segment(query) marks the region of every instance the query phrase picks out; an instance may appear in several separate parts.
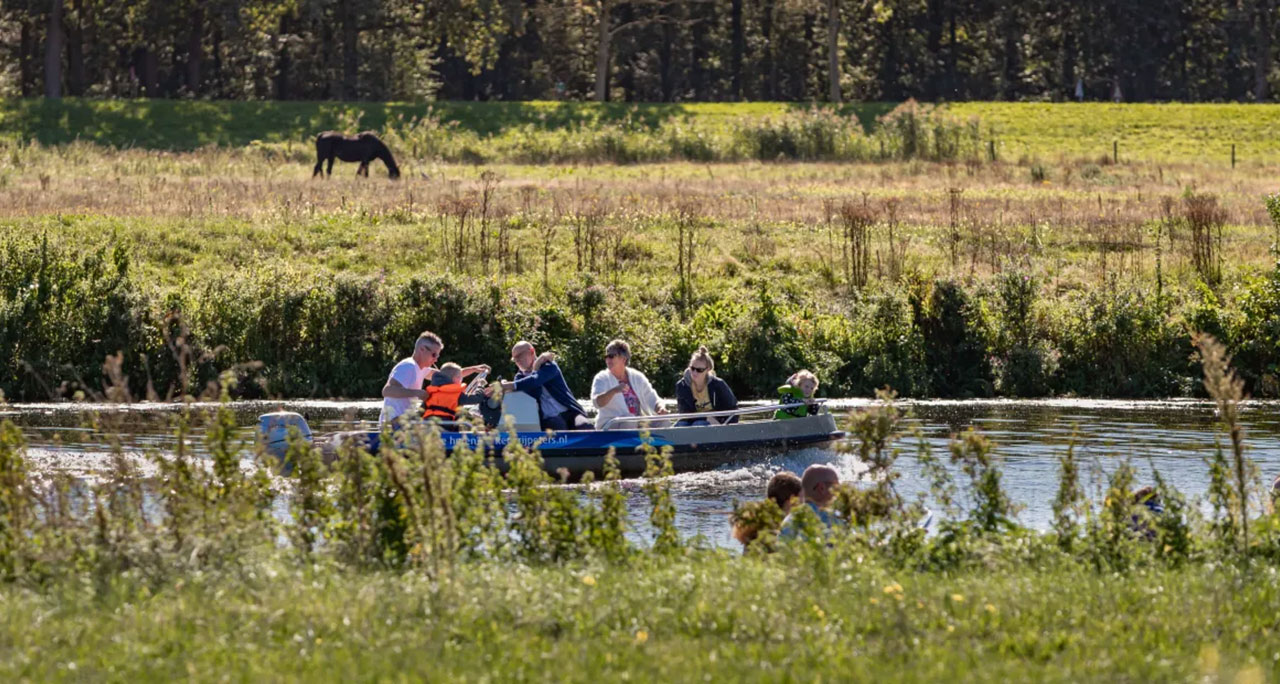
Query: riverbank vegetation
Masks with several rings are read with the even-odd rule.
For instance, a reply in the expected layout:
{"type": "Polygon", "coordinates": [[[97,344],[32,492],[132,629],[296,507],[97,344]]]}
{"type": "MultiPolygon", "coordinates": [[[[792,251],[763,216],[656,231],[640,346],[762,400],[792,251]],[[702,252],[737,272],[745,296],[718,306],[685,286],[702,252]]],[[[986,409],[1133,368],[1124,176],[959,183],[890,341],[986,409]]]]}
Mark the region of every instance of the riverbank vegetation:
{"type": "Polygon", "coordinates": [[[302,442],[290,447],[288,475],[274,476],[241,460],[264,464],[237,441],[228,409],[205,419],[208,460],[191,458],[188,415],[175,417],[178,449],[145,459],[119,453],[112,471],[90,480],[32,473],[19,430],[0,426],[0,604],[11,617],[0,631],[0,669],[8,679],[175,675],[205,679],[279,674],[471,677],[736,676],[803,672],[808,676],[890,676],[909,679],[1214,679],[1263,682],[1275,672],[1274,608],[1280,584],[1272,565],[1280,553],[1280,528],[1233,421],[1241,391],[1215,341],[1198,338],[1208,387],[1224,422],[1223,448],[1205,460],[1211,485],[1204,501],[1188,500],[1154,472],[1152,484],[1164,507],[1157,511],[1134,501],[1134,469],[1124,460],[1104,472],[1067,449],[1060,454],[1053,526],[1047,533],[1024,529],[1001,485],[999,449],[977,432],[956,435],[947,454],[933,454],[904,435],[904,414],[888,400],[850,417],[851,449],[871,468],[860,481],[840,490],[833,507],[843,522],[826,535],[801,517],[810,533],[795,543],[775,541],[773,502],[741,504],[735,517],[764,528],[744,557],[675,534],[665,456],[654,452],[641,487],[649,501],[649,528],[628,530],[619,481],[610,472],[580,487],[550,486],[536,453],[508,450],[505,478],[479,453],[444,458],[433,438],[371,456],[349,451],[330,467],[302,442]],[[919,529],[923,502],[903,498],[895,490],[898,454],[912,448],[932,479],[933,532],[919,529]]]}
{"type": "Polygon", "coordinates": [[[1209,330],[1229,346],[1253,397],[1280,396],[1277,324],[1280,275],[1275,269],[1277,229],[1264,198],[1273,191],[1271,167],[1091,161],[808,163],[589,165],[453,165],[416,157],[403,160],[403,181],[354,180],[349,166],[328,182],[310,181],[309,150],[254,146],[176,153],[75,144],[53,147],[11,143],[0,156],[0,347],[0,392],[13,401],[100,394],[105,359],[134,399],[200,394],[227,369],[238,373],[237,397],[375,396],[389,366],[423,328],[441,333],[459,362],[501,365],[513,340],[525,338],[560,353],[572,388],[584,390],[608,338],[630,338],[640,367],[662,385],[705,343],[739,396],[766,396],[797,367],[815,369],[828,396],[864,395],[890,385],[906,396],[1169,396],[1198,394],[1190,333],[1209,330]]]}

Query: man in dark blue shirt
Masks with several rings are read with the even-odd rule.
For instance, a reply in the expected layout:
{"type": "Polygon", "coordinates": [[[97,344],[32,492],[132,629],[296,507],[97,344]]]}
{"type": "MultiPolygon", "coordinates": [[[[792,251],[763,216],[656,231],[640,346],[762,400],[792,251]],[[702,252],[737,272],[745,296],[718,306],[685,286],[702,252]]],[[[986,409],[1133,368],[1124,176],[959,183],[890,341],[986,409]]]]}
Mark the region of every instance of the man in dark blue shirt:
{"type": "Polygon", "coordinates": [[[526,341],[519,341],[512,348],[512,360],[519,369],[514,381],[502,383],[504,391],[522,391],[538,400],[542,429],[565,430],[588,429],[592,427],[585,410],[571,392],[552,354],[545,354],[540,358],[533,345],[526,341]]]}

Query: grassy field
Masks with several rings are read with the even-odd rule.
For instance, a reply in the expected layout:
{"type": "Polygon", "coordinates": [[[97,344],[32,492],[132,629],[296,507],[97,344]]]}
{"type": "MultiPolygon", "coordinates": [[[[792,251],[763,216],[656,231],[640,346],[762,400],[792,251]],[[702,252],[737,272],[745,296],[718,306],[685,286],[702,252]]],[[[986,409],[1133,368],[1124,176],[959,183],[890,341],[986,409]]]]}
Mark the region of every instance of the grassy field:
{"type": "MultiPolygon", "coordinates": [[[[50,145],[80,140],[113,147],[173,150],[189,150],[208,145],[239,147],[256,142],[271,144],[295,143],[308,148],[316,132],[332,129],[389,131],[426,116],[456,126],[456,131],[478,140],[526,135],[528,131],[589,130],[615,125],[652,132],[689,126],[712,135],[755,121],[807,111],[812,105],[789,103],[606,104],[554,102],[320,103],[310,102],[205,102],[162,100],[79,100],[70,98],[59,101],[0,99],[0,130],[5,137],[50,145]]],[[[1039,159],[1048,162],[1108,159],[1118,142],[1120,160],[1230,165],[1230,148],[1234,143],[1238,161],[1250,165],[1280,163],[1280,105],[1218,104],[1002,103],[955,103],[944,107],[959,120],[979,120],[983,154],[987,140],[996,142],[998,155],[1008,160],[1039,159]]],[[[872,132],[877,118],[893,110],[894,103],[861,103],[817,108],[855,119],[866,133],[872,132]]]]}
{"type": "MultiPolygon", "coordinates": [[[[1275,162],[1249,157],[1235,169],[1194,148],[1209,120],[1262,140],[1270,107],[964,104],[947,113],[907,108],[864,132],[858,122],[776,104],[675,106],[653,109],[549,103],[445,103],[454,124],[413,122],[401,105],[375,105],[405,175],[392,184],[379,164],[367,181],[342,164],[332,180],[311,180],[312,148],[302,133],[355,111],[336,104],[8,100],[5,128],[23,137],[95,120],[103,132],[64,145],[0,141],[1,340],[18,352],[0,361],[0,392],[21,400],[99,391],[102,359],[121,351],[136,396],[198,392],[228,368],[248,373],[240,389],[256,396],[369,396],[413,329],[446,328],[467,363],[504,359],[508,344],[524,336],[565,353],[573,383],[589,380],[604,342],[621,334],[637,344],[637,364],[656,377],[674,376],[697,345],[707,343],[741,396],[766,395],[796,367],[816,368],[829,395],[867,394],[887,384],[910,396],[1164,396],[1196,393],[1189,334],[1206,329],[1228,342],[1255,396],[1280,396],[1280,348],[1273,344],[1277,230],[1264,199],[1274,191],[1275,162]],[[1142,129],[1155,140],[1153,160],[1112,163],[1084,151],[1070,121],[1102,131],[1143,119],[1169,122],[1142,129]],[[968,120],[972,117],[1037,146],[989,160],[968,120]],[[183,129],[208,136],[197,150],[182,150],[183,129]],[[125,130],[150,136],[117,150],[125,130]]],[[[890,108],[866,106],[863,119],[890,108]]]]}
{"type": "Polygon", "coordinates": [[[907,571],[847,558],[831,577],[814,577],[789,556],[774,559],[734,558],[719,553],[694,553],[678,559],[645,558],[629,566],[536,567],[480,564],[462,566],[441,582],[416,573],[362,572],[276,561],[244,567],[240,572],[196,574],[156,585],[126,574],[97,589],[71,582],[34,590],[12,587],[0,589],[0,607],[8,617],[0,631],[0,676],[12,681],[222,679],[503,681],[532,679],[583,682],[617,679],[687,681],[704,678],[745,680],[1042,681],[1269,681],[1276,673],[1275,605],[1280,599],[1280,582],[1266,569],[1207,568],[1152,569],[1117,575],[1066,564],[1005,564],[950,574],[907,571]]]}

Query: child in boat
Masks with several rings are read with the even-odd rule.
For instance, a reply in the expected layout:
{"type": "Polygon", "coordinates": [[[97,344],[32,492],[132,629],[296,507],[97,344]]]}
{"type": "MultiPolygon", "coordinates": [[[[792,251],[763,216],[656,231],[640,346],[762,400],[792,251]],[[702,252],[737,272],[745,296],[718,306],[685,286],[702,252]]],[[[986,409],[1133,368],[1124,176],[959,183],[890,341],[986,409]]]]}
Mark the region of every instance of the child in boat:
{"type": "Polygon", "coordinates": [[[434,418],[450,422],[458,420],[458,406],[463,405],[478,405],[487,398],[481,393],[465,394],[465,386],[460,382],[463,370],[457,363],[446,363],[433,375],[426,390],[427,394],[422,415],[424,419],[434,418]]]}
{"type": "Polygon", "coordinates": [[[816,376],[809,370],[800,370],[791,376],[784,385],[778,388],[779,396],[779,403],[796,405],[775,412],[774,419],[786,419],[803,417],[817,413],[817,404],[812,401],[819,386],[819,382],[816,376]]]}

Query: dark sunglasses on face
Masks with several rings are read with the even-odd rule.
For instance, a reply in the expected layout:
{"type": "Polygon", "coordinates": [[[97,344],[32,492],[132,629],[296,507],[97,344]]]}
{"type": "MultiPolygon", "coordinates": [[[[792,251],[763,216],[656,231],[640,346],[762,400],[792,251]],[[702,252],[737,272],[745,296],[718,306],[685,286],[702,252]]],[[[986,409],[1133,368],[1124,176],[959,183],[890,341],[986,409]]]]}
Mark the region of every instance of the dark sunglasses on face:
{"type": "Polygon", "coordinates": [[[692,367],[691,365],[690,370],[695,373],[703,373],[708,371],[709,369],[708,368],[692,367]]]}
{"type": "Polygon", "coordinates": [[[605,355],[606,359],[610,359],[621,356],[620,354],[610,353],[609,353],[605,355]]]}

